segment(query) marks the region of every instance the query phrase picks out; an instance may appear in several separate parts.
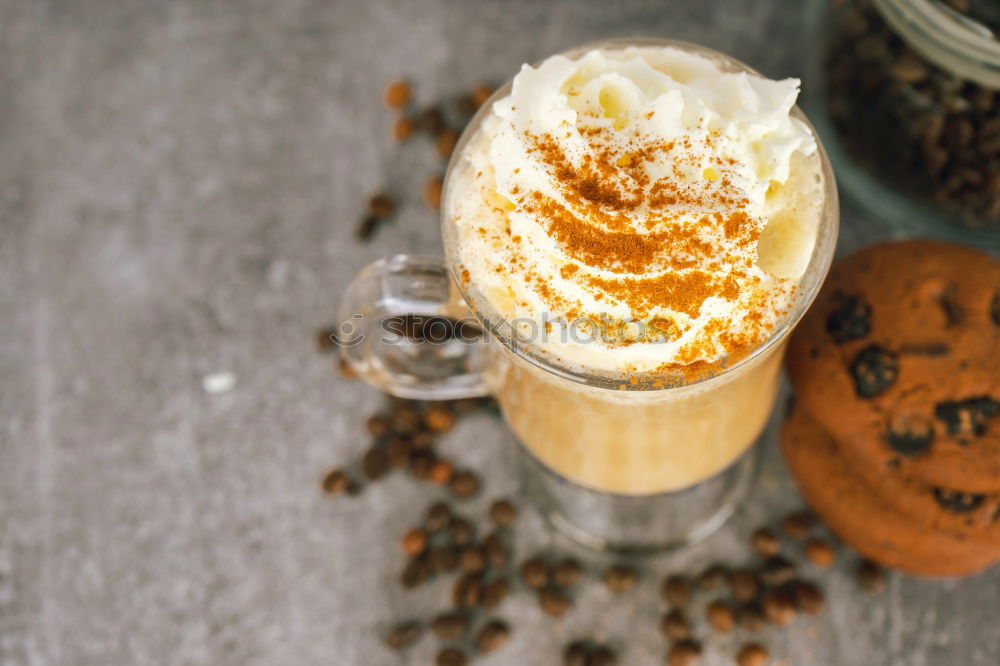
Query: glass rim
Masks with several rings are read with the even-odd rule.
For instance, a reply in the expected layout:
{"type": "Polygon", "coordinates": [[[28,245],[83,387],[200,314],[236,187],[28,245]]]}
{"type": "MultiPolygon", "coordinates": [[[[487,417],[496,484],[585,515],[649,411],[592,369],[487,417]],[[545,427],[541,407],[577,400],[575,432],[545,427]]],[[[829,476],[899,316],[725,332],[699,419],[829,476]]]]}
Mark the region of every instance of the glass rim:
{"type": "MultiPolygon", "coordinates": [[[[463,298],[470,312],[514,355],[545,372],[578,384],[618,391],[665,392],[700,386],[723,378],[736,370],[753,364],[784,340],[801,319],[815,299],[832,263],[839,229],[839,203],[836,183],[830,161],[817,131],[796,104],[790,114],[805,125],[815,140],[819,157],[824,197],[815,241],[809,261],[797,285],[796,297],[788,314],[765,341],[746,354],[727,362],[725,358],[713,363],[711,369],[693,378],[671,375],[669,384],[663,381],[667,374],[660,372],[630,373],[604,373],[573,367],[531,349],[531,345],[523,343],[511,329],[510,323],[494,309],[489,300],[471,284],[465,287],[457,271],[461,263],[457,249],[456,229],[452,222],[448,203],[452,176],[466,146],[489,114],[495,102],[510,93],[512,79],[508,79],[477,111],[469,122],[455,146],[443,180],[441,223],[446,260],[454,287],[463,298]]],[[[591,41],[554,54],[572,57],[596,49],[619,50],[631,47],[663,47],[674,48],[704,56],[733,71],[741,71],[764,78],[758,71],[731,56],[701,45],[681,40],[645,37],[630,37],[591,41]]]]}

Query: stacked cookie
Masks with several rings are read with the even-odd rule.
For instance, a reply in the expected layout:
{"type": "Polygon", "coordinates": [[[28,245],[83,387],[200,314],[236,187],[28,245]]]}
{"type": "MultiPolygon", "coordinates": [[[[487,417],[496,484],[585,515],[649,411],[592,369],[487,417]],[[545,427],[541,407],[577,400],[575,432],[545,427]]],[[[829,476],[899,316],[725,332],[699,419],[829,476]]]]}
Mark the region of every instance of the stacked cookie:
{"type": "Polygon", "coordinates": [[[817,300],[790,339],[787,364],[797,403],[783,429],[781,443],[785,458],[807,502],[843,540],[868,557],[907,572],[920,575],[957,576],[976,572],[1000,560],[1000,262],[963,246],[927,241],[908,241],[870,247],[837,263],[817,300]]]}

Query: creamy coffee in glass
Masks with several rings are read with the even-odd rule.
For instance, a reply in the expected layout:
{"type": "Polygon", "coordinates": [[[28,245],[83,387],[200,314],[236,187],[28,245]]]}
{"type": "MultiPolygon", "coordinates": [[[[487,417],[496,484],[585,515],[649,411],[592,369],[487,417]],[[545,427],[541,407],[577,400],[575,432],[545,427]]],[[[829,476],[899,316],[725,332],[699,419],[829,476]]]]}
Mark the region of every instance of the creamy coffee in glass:
{"type": "MultiPolygon", "coordinates": [[[[473,316],[489,335],[460,388],[450,394],[436,381],[398,375],[379,349],[360,348],[346,354],[363,376],[392,392],[413,397],[492,393],[527,454],[527,478],[543,511],[561,528],[593,545],[642,548],[681,543],[706,534],[728,516],[748,481],[754,459],[746,453],[767,423],[775,398],[785,337],[814,298],[832,257],[838,219],[835,184],[815,132],[795,108],[798,80],[770,81],[724,55],[685,43],[636,39],[585,46],[522,69],[474,118],[457,147],[446,178],[441,221],[451,287],[433,312],[473,316]]],[[[415,272],[427,293],[429,263],[415,271],[404,257],[377,268],[381,286],[415,272]]],[[[384,285],[378,313],[407,298],[387,297],[384,285]]]]}

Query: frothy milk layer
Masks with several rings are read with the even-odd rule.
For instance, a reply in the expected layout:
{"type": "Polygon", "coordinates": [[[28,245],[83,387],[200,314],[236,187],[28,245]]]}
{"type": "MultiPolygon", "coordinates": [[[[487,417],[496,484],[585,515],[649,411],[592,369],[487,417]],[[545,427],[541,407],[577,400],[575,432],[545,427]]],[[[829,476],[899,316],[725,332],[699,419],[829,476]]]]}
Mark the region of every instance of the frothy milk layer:
{"type": "Polygon", "coordinates": [[[823,185],[818,150],[808,127],[789,115],[798,93],[798,80],[773,81],[744,73],[725,72],[708,58],[672,48],[637,47],[590,52],[576,60],[555,55],[536,68],[525,65],[514,79],[510,95],[496,102],[453,166],[446,204],[455,224],[459,276],[478,291],[503,318],[518,322],[519,333],[540,353],[585,370],[644,373],[696,366],[743,354],[765,341],[787,312],[814,245],[823,202],[823,185]]]}

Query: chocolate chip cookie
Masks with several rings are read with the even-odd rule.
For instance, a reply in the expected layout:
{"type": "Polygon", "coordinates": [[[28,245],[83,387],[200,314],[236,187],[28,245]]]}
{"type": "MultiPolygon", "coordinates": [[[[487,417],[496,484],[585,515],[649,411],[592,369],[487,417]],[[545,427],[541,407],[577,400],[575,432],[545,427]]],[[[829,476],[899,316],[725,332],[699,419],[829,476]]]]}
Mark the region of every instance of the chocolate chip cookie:
{"type": "Polygon", "coordinates": [[[1000,262],[982,253],[956,244],[916,240],[871,246],[836,264],[814,305],[790,338],[787,367],[801,405],[836,439],[849,463],[870,473],[891,472],[938,488],[960,488],[971,495],[1000,492],[1000,262]]]}

